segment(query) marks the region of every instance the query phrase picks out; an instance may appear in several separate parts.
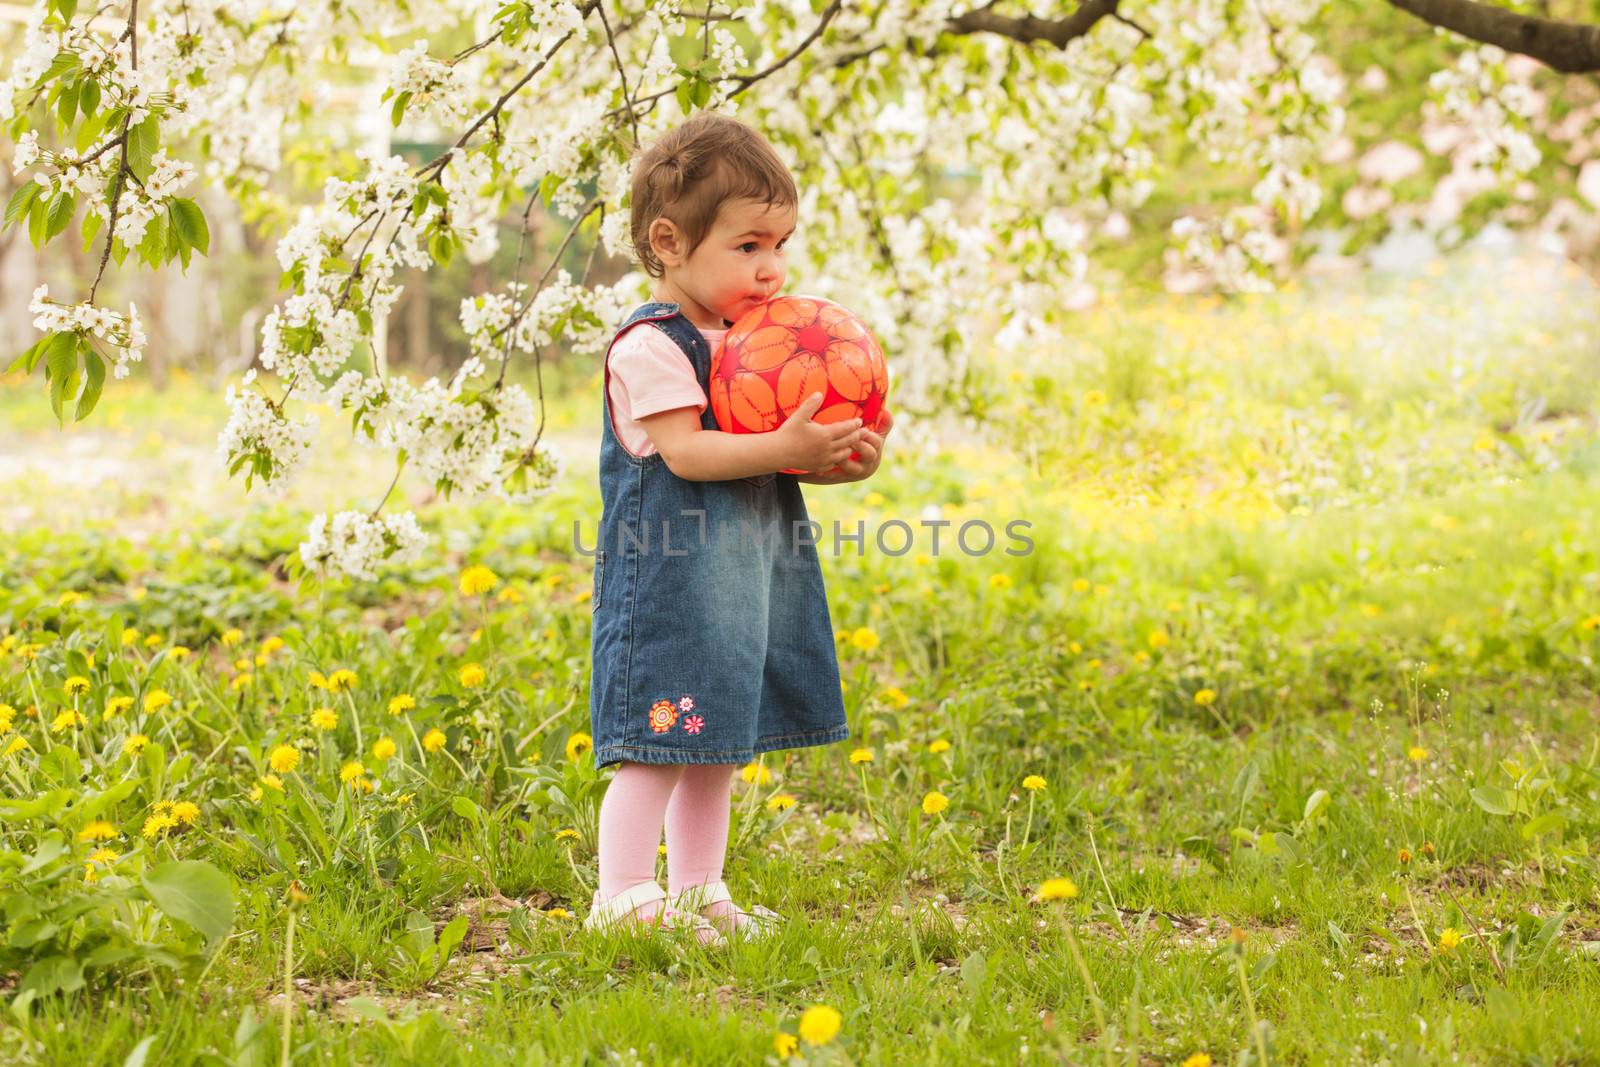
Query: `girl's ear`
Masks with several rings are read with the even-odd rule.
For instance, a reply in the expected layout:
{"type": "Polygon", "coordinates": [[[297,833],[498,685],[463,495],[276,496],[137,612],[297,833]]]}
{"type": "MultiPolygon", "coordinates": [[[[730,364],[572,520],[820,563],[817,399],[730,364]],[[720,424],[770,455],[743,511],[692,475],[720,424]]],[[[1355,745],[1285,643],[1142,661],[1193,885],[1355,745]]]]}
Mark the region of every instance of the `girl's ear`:
{"type": "Polygon", "coordinates": [[[658,217],[649,225],[648,236],[650,246],[664,266],[673,267],[680,266],[687,257],[687,243],[683,233],[672,220],[665,217],[658,217]]]}

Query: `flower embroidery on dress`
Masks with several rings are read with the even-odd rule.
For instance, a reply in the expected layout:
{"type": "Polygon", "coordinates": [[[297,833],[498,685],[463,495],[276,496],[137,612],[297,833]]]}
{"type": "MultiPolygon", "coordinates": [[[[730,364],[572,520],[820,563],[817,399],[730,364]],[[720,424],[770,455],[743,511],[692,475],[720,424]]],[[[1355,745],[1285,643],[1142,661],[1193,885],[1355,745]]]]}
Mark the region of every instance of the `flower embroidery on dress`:
{"type": "Polygon", "coordinates": [[[687,713],[695,708],[695,702],[691,696],[686,695],[679,699],[678,706],[681,711],[687,713]]]}
{"type": "Polygon", "coordinates": [[[657,733],[663,733],[669,730],[676,723],[678,716],[678,710],[671,701],[663,700],[658,700],[651,707],[648,716],[649,722],[653,731],[657,733]]]}
{"type": "Polygon", "coordinates": [[[690,734],[698,734],[702,729],[704,725],[704,721],[702,717],[698,715],[689,715],[684,720],[683,725],[683,729],[690,734]]]}

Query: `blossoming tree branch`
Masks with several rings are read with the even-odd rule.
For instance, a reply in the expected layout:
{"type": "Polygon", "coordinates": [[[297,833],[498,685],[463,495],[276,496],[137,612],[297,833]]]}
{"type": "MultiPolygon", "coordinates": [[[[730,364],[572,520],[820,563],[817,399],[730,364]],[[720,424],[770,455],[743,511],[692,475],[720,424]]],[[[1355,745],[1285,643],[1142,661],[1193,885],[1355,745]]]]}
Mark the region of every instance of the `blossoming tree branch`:
{"type": "MultiPolygon", "coordinates": [[[[13,172],[26,175],[3,214],[39,247],[70,239],[99,250],[97,271],[68,294],[33,293],[38,338],[10,366],[42,373],[57,417],[86,418],[110,376],[125,377],[147,343],[135,308],[100,301],[107,274],[210,254],[208,223],[190,188],[199,180],[235,199],[250,218],[282,215],[286,138],[330,151],[348,145],[313,136],[300,82],[365,50],[390,53],[385,122],[446,130],[448,149],[418,166],[397,155],[367,155],[358,171],[331,177],[277,241],[282,297],[262,325],[258,366],[226,394],[231,413],[218,447],[232,473],[273,487],[291,477],[313,447],[316,405],[345,413],[355,434],[448,493],[529,495],[551,485],[561,465],[543,435],[543,404],[505,371],[560,340],[595,353],[622,312],[645,293],[642,274],[598,286],[528,252],[535,208],[566,219],[562,251],[581,233],[612,254],[626,255],[626,177],[634,147],[696,108],[738,111],[768,134],[804,178],[794,272],[813,292],[844,294],[896,354],[898,405],[915,413],[961,397],[977,329],[1003,321],[1002,343],[1046,346],[1065,321],[1059,294],[1085,277],[1089,233],[1078,212],[1137,207],[1171,172],[1163,145],[1176,141],[1254,178],[1248,202],[1176,222],[1173,243],[1230,289],[1268,286],[1275,252],[1323,207],[1317,152],[1342,131],[1342,81],[1307,29],[1326,7],[1318,0],[1086,0],[1082,3],[732,2],[513,0],[495,10],[459,0],[271,4],[262,0],[140,0],[80,10],[77,0],[36,3],[20,54],[0,87],[0,121],[15,144],[13,172]],[[515,270],[498,290],[465,295],[459,314],[473,351],[455,374],[416,385],[364,358],[409,269],[493,255],[507,215],[520,223],[515,270]],[[957,206],[935,179],[953,168],[978,175],[975,201],[957,206]],[[451,52],[428,43],[470,33],[471,41],[451,52]]],[[[1393,6],[1456,36],[1460,60],[1429,81],[1434,106],[1468,125],[1474,166],[1506,179],[1527,173],[1540,159],[1528,131],[1529,91],[1506,73],[1506,53],[1521,53],[1562,73],[1600,70],[1600,26],[1534,16],[1475,0],[1391,0],[1393,6]]],[[[425,540],[411,513],[387,514],[378,506],[315,519],[301,555],[315,572],[371,578],[380,564],[415,557],[425,540]]]]}

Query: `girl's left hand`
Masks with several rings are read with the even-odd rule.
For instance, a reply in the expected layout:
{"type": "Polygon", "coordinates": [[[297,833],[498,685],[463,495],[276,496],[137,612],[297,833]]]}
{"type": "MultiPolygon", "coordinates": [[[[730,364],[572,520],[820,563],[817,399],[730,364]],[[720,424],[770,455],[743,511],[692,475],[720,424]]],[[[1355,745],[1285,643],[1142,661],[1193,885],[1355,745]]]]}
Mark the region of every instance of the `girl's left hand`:
{"type": "Polygon", "coordinates": [[[878,420],[873,429],[865,431],[854,451],[861,459],[847,459],[841,462],[836,471],[803,475],[802,480],[815,484],[836,484],[869,479],[880,466],[886,437],[893,424],[893,417],[885,407],[880,413],[878,420]]]}

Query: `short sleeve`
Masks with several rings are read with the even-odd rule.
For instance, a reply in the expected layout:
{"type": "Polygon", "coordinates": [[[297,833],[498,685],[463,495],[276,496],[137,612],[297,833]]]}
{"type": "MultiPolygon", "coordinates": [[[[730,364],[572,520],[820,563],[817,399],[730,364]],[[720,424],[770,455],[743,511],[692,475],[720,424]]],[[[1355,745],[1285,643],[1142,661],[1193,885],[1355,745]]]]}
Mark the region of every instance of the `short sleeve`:
{"type": "Polygon", "coordinates": [[[635,420],[675,408],[692,407],[703,412],[708,402],[690,361],[677,345],[660,330],[650,325],[640,325],[624,334],[610,350],[610,371],[625,393],[629,416],[635,420]]]}

